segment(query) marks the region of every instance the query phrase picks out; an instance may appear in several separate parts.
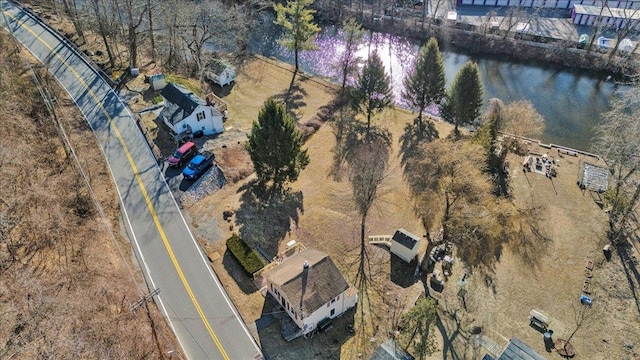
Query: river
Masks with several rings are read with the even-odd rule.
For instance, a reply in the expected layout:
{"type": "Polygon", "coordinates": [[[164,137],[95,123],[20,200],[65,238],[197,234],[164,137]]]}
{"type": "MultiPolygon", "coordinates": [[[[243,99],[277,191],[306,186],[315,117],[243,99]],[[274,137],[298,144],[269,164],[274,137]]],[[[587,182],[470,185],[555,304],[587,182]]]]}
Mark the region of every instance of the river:
{"type": "MultiPolygon", "coordinates": [[[[600,122],[600,114],[607,110],[609,100],[617,87],[621,86],[610,81],[592,76],[588,73],[535,64],[516,63],[488,57],[474,57],[461,53],[444,50],[445,70],[448,85],[462,65],[470,60],[477,62],[480,70],[484,88],[485,105],[490,98],[498,98],[507,103],[519,100],[529,100],[546,121],[546,128],[541,137],[542,142],[553,143],[588,151],[595,127],[600,122]]],[[[362,48],[359,55],[365,59],[369,51],[369,46],[380,54],[391,77],[396,101],[401,106],[400,92],[404,75],[418,52],[419,44],[403,38],[380,33],[367,33],[368,44],[362,48]]],[[[317,51],[305,51],[300,54],[300,67],[306,73],[326,77],[337,82],[335,65],[343,48],[338,26],[325,26],[316,39],[317,51]]],[[[276,43],[282,31],[273,22],[273,15],[264,13],[262,23],[255,28],[249,46],[251,52],[293,63],[293,54],[276,43]]]]}

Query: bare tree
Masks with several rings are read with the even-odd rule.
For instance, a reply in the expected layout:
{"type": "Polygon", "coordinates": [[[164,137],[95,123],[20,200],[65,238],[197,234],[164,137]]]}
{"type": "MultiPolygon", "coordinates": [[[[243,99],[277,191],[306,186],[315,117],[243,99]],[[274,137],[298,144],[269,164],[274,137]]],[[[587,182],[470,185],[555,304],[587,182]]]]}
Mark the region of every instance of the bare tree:
{"type": "Polygon", "coordinates": [[[111,42],[113,39],[113,33],[114,27],[110,24],[108,14],[107,16],[104,0],[91,0],[95,16],[95,20],[98,28],[98,32],[102,39],[109,59],[109,63],[111,67],[115,67],[115,57],[113,52],[111,48],[111,42]]]}
{"type": "Polygon", "coordinates": [[[609,215],[609,238],[614,244],[618,244],[625,240],[628,235],[626,230],[635,213],[640,195],[640,181],[638,181],[638,170],[640,170],[640,123],[638,119],[640,115],[640,90],[637,86],[618,94],[611,103],[611,110],[601,115],[603,121],[596,129],[593,150],[600,155],[607,165],[612,178],[611,187],[605,194],[605,199],[610,207],[609,215]]]}
{"type": "Polygon", "coordinates": [[[511,204],[497,199],[492,195],[493,187],[486,175],[483,174],[484,154],[480,146],[466,139],[455,142],[448,140],[438,140],[422,145],[421,152],[405,163],[405,174],[413,194],[417,213],[429,231],[432,224],[440,224],[443,230],[443,239],[457,245],[457,254],[470,269],[490,270],[495,262],[497,251],[508,238],[507,232],[511,225],[513,209],[511,204]]]}
{"type": "Polygon", "coordinates": [[[125,9],[127,16],[126,22],[127,30],[127,36],[129,55],[130,59],[129,64],[130,68],[138,68],[138,38],[139,34],[138,30],[144,19],[147,9],[147,4],[138,2],[141,0],[125,0],[125,9]]]}
{"type": "Polygon", "coordinates": [[[75,1],[73,0],[62,0],[65,12],[69,17],[73,25],[78,36],[79,36],[83,43],[86,43],[84,32],[84,25],[81,19],[81,14],[75,1]]]}
{"type": "Polygon", "coordinates": [[[539,114],[530,101],[526,100],[520,100],[503,106],[501,112],[501,121],[499,128],[501,131],[519,136],[537,138],[544,132],[545,126],[545,119],[539,114]]]}
{"type": "MultiPolygon", "coordinates": [[[[381,138],[369,141],[362,141],[352,150],[347,158],[350,167],[349,172],[349,179],[352,186],[353,199],[360,218],[360,247],[358,259],[358,268],[355,279],[355,284],[361,294],[359,298],[361,315],[365,314],[365,308],[371,305],[368,292],[371,270],[367,249],[368,244],[366,240],[366,221],[370,210],[379,195],[379,188],[386,176],[386,172],[390,154],[390,144],[381,138]]],[[[364,323],[364,315],[360,318],[364,323]]]]}

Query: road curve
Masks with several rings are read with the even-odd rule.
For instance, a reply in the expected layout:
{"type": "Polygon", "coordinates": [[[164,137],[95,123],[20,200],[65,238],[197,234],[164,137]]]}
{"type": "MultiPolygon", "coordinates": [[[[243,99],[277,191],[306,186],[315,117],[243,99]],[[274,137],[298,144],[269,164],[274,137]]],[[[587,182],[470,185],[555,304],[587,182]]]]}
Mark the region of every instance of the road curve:
{"type": "Polygon", "coordinates": [[[95,133],[111,171],[120,199],[131,242],[150,286],[161,291],[154,298],[174,331],[185,355],[190,359],[262,359],[262,354],[202,253],[181,212],[143,136],[139,130],[129,110],[98,72],[61,37],[24,9],[12,2],[0,0],[3,17],[0,23],[44,65],[70,95],[95,133]]]}

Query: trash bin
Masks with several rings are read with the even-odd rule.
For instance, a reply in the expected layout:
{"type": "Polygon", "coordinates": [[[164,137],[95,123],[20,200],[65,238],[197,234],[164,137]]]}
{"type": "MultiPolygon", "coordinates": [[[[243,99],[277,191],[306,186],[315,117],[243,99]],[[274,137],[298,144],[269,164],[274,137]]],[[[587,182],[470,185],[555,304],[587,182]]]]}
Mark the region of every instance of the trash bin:
{"type": "Polygon", "coordinates": [[[551,352],[552,351],[554,347],[554,343],[552,339],[553,331],[554,330],[547,330],[544,334],[544,340],[545,348],[547,352],[551,352]]]}

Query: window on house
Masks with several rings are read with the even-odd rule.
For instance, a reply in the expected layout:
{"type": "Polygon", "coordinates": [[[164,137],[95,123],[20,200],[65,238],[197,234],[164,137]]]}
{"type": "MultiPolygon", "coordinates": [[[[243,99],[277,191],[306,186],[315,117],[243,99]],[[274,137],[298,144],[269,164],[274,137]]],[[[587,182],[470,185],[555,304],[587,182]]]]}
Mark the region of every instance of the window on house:
{"type": "Polygon", "coordinates": [[[197,113],[197,120],[200,121],[204,119],[205,119],[205,113],[204,111],[197,113]]]}
{"type": "Polygon", "coordinates": [[[331,309],[330,316],[331,317],[333,317],[335,314],[335,308],[333,309],[331,309]]]}
{"type": "Polygon", "coordinates": [[[331,300],[331,304],[333,304],[337,301],[336,300],[335,298],[331,300]]]}

